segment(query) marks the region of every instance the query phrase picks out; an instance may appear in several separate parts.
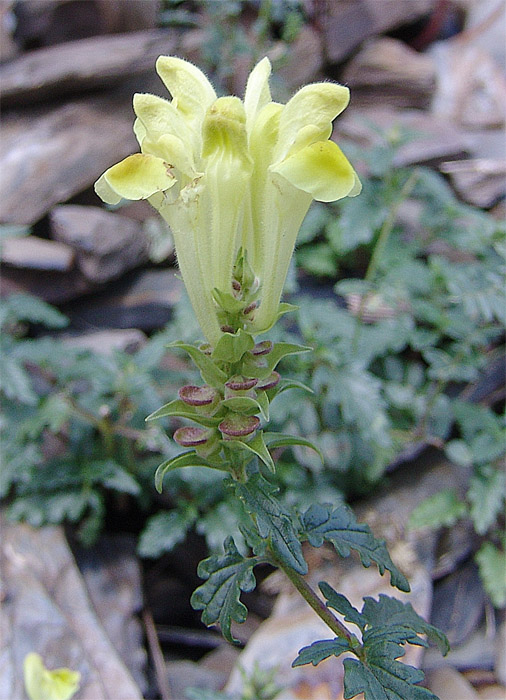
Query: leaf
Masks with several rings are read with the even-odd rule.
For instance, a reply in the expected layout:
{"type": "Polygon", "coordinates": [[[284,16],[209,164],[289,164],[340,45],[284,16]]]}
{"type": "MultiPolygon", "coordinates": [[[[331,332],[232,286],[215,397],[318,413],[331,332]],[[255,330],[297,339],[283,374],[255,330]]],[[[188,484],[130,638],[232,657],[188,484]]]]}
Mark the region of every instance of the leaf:
{"type": "Polygon", "coordinates": [[[293,667],[311,663],[315,666],[323,660],[332,656],[338,656],[347,651],[351,651],[351,648],[347,640],[340,638],[333,638],[335,639],[318,641],[301,649],[297,657],[292,664],[293,667]]]}
{"type": "Polygon", "coordinates": [[[385,542],[374,537],[368,525],[364,524],[359,524],[350,508],[343,504],[334,509],[329,505],[314,504],[310,507],[302,517],[302,524],[311,546],[319,547],[326,541],[331,542],[341,556],[347,557],[352,549],[358,552],[362,563],[366,568],[374,561],[382,575],[386,568],[390,573],[391,584],[403,591],[410,591],[409,584],[406,578],[394,565],[387,550],[385,542]]]}
{"type": "Polygon", "coordinates": [[[310,274],[320,277],[335,277],[338,268],[335,251],[326,243],[320,243],[322,242],[303,247],[296,252],[296,259],[298,267],[301,267],[310,274]]]}
{"type": "Polygon", "coordinates": [[[283,358],[289,355],[303,353],[311,351],[311,347],[282,342],[280,343],[275,343],[269,354],[262,357],[260,362],[256,361],[256,358],[246,358],[243,362],[243,371],[246,376],[263,379],[269,376],[283,358]]]}
{"type": "MultiPolygon", "coordinates": [[[[412,631],[417,634],[426,635],[431,642],[437,645],[443,655],[449,652],[449,645],[445,635],[435,627],[427,622],[417,614],[410,603],[405,603],[396,598],[380,594],[378,601],[368,596],[364,600],[364,605],[361,613],[367,622],[369,639],[372,635],[372,631],[376,632],[375,628],[380,628],[400,631],[404,627],[407,640],[411,643],[413,638],[412,631]]],[[[425,646],[425,642],[419,638],[418,644],[425,646]]]]}
{"type": "Polygon", "coordinates": [[[325,582],[322,582],[318,585],[327,602],[327,606],[331,607],[344,616],[345,621],[351,622],[357,626],[363,631],[366,623],[361,614],[348,600],[345,596],[335,591],[330,585],[325,582]]]}
{"type": "Polygon", "coordinates": [[[489,466],[483,467],[471,478],[467,498],[470,503],[470,514],[473,521],[476,532],[480,535],[484,535],[491,526],[493,525],[503,509],[506,487],[506,477],[504,473],[489,466]]]}
{"type": "Polygon", "coordinates": [[[473,462],[473,456],[471,450],[464,440],[459,440],[455,439],[447,443],[445,447],[445,451],[446,455],[451,461],[460,466],[467,467],[471,466],[473,462]]]}
{"type": "Polygon", "coordinates": [[[290,515],[273,495],[277,489],[263,478],[260,474],[255,474],[244,484],[240,483],[234,484],[238,496],[244,504],[246,510],[256,522],[260,536],[264,539],[268,540],[273,551],[282,561],[300,574],[305,575],[308,569],[302,553],[302,548],[300,543],[290,515]]]}
{"type": "Polygon", "coordinates": [[[236,440],[234,441],[240,444],[242,448],[244,448],[259,457],[262,461],[269,469],[273,474],[275,471],[275,466],[271,456],[265,444],[262,430],[256,434],[254,438],[248,441],[236,440]]]}
{"type": "Polygon", "coordinates": [[[250,592],[255,588],[256,582],[253,572],[253,568],[258,562],[257,558],[245,558],[238,551],[232,538],[228,537],[224,544],[225,553],[221,555],[214,555],[204,560],[199,564],[198,571],[199,577],[207,581],[196,589],[191,598],[191,606],[197,610],[203,610],[202,617],[202,622],[208,626],[219,623],[224,638],[231,642],[236,642],[231,633],[232,620],[242,624],[247,618],[247,610],[240,600],[241,591],[250,592]]]}
{"type": "Polygon", "coordinates": [[[498,608],[503,608],[506,604],[506,553],[498,549],[490,542],[485,542],[475,556],[483,583],[484,587],[494,606],[498,608]]]}
{"type": "Polygon", "coordinates": [[[429,497],[420,503],[411,513],[408,523],[408,528],[412,530],[427,527],[434,529],[441,527],[450,527],[467,514],[467,508],[465,503],[459,500],[454,489],[445,489],[429,497]]]}
{"type": "Polygon", "coordinates": [[[167,551],[171,551],[176,545],[184,541],[188,531],[195,521],[198,514],[194,507],[189,506],[179,508],[170,512],[160,512],[150,518],[147,523],[140,536],[138,547],[138,552],[139,556],[147,558],[157,558],[167,551]]]}
{"type": "Polygon", "coordinates": [[[167,472],[184,467],[190,467],[201,466],[210,468],[219,469],[219,467],[212,464],[198,455],[194,450],[192,450],[178,455],[166,461],[159,465],[155,473],[155,488],[160,493],[162,492],[163,484],[163,480],[167,472]]]}
{"type": "Polygon", "coordinates": [[[14,320],[41,324],[49,328],[61,328],[67,326],[69,322],[68,318],[58,310],[37,297],[21,293],[11,295],[5,302],[9,315],[14,320]]]}
{"type": "Polygon", "coordinates": [[[269,448],[273,449],[286,446],[303,446],[313,450],[318,454],[323,464],[324,462],[324,458],[320,449],[309,440],[298,436],[294,436],[277,433],[266,432],[264,435],[264,439],[269,448]]]}
{"type": "Polygon", "coordinates": [[[252,336],[240,328],[237,334],[226,333],[222,335],[215,348],[212,354],[213,360],[231,363],[239,362],[245,353],[254,347],[255,342],[252,336]]]}
{"type": "Polygon", "coordinates": [[[294,389],[300,389],[311,394],[315,394],[314,393],[313,389],[309,387],[302,382],[296,380],[290,379],[281,379],[277,387],[276,395],[280,394],[287,390],[294,389]]]}
{"type": "Polygon", "coordinates": [[[165,417],[182,417],[196,422],[205,427],[216,427],[222,419],[223,416],[219,417],[203,415],[197,411],[195,407],[186,403],[180,399],[176,399],[156,410],[144,420],[149,421],[156,420],[165,417]]]}
{"type": "Polygon", "coordinates": [[[213,387],[218,388],[222,387],[227,380],[227,375],[221,370],[217,366],[209,356],[194,346],[177,341],[169,344],[168,347],[173,347],[183,349],[189,354],[193,361],[200,371],[203,381],[213,387]]]}
{"type": "MultiPolygon", "coordinates": [[[[408,643],[427,647],[427,642],[417,635],[425,635],[438,646],[443,654],[448,652],[449,646],[445,635],[422,619],[408,603],[380,594],[378,601],[367,596],[364,600],[364,605],[360,613],[353,608],[352,616],[360,615],[363,632],[361,660],[345,659],[344,698],[349,699],[363,692],[366,700],[438,700],[429,690],[416,685],[425,678],[422,671],[397,661],[404,653],[403,645],[408,643]]],[[[322,588],[329,600],[328,605],[333,607],[332,602],[339,595],[326,584],[326,589],[322,588]]]]}
{"type": "Polygon", "coordinates": [[[37,404],[37,396],[32,388],[29,376],[20,362],[2,352],[0,359],[0,391],[4,393],[6,397],[23,404],[32,405],[37,404]]]}
{"type": "Polygon", "coordinates": [[[423,679],[424,675],[422,671],[384,656],[379,652],[369,658],[367,665],[356,659],[345,659],[343,663],[345,671],[344,682],[344,699],[348,700],[364,692],[364,700],[439,700],[431,691],[414,684],[423,679]]]}
{"type": "Polygon", "coordinates": [[[116,491],[130,494],[135,496],[139,496],[141,491],[141,487],[131,474],[130,474],[120,465],[111,460],[103,461],[103,469],[100,480],[105,487],[116,491]]]}

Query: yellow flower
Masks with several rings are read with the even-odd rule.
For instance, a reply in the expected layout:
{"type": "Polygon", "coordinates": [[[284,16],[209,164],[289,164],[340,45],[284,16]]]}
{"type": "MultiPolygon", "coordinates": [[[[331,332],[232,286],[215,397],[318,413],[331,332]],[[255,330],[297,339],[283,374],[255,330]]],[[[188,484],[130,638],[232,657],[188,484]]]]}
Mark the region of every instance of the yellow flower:
{"type": "Polygon", "coordinates": [[[80,673],[66,668],[55,669],[51,671],[45,668],[41,657],[35,653],[30,653],[25,657],[24,664],[24,679],[26,691],[30,700],[68,700],[79,690],[80,677],[80,673]]]}
{"type": "Polygon", "coordinates": [[[179,266],[198,320],[207,339],[214,346],[222,334],[215,294],[232,295],[232,275],[238,252],[241,248],[260,285],[258,308],[244,319],[244,328],[254,333],[268,330],[278,318],[280,298],[299,229],[312,200],[327,202],[359,194],[361,186],[356,173],[337,145],[330,140],[333,119],[345,109],[349,101],[349,89],[333,83],[317,83],[303,87],[284,105],[272,102],[268,82],[272,68],[267,57],[260,61],[250,74],[243,101],[236,97],[217,97],[211,84],[198,68],[179,58],[161,56],[155,67],[172,96],[172,102],[147,94],[134,95],[134,110],[137,117],[134,128],[141,150],[106,171],[95,184],[96,192],[106,203],[115,204],[122,199],[148,199],[172,228],[179,266]]]}

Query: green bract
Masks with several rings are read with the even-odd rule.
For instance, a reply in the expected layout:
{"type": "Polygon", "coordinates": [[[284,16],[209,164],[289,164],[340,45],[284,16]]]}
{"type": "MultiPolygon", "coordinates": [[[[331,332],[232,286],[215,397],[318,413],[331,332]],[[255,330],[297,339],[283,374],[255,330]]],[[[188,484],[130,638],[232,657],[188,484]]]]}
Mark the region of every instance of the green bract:
{"type": "Polygon", "coordinates": [[[146,93],[134,96],[135,130],[142,153],[132,155],[107,170],[95,184],[96,192],[107,203],[116,204],[123,198],[134,200],[147,199],[170,225],[174,236],[179,267],[200,325],[208,341],[215,346],[221,337],[223,323],[219,302],[234,297],[233,274],[240,250],[248,262],[260,286],[257,303],[245,314],[241,325],[253,334],[268,330],[278,318],[280,298],[299,229],[312,200],[331,201],[359,194],[361,187],[357,175],[337,145],[330,140],[333,119],[345,109],[349,100],[349,89],[333,83],[317,83],[303,87],[284,105],[272,102],[268,82],[272,67],[266,57],[250,73],[243,102],[237,97],[217,97],[209,81],[198,68],[179,58],[162,56],[157,60],[156,69],[172,96],[172,102],[146,93]]]}

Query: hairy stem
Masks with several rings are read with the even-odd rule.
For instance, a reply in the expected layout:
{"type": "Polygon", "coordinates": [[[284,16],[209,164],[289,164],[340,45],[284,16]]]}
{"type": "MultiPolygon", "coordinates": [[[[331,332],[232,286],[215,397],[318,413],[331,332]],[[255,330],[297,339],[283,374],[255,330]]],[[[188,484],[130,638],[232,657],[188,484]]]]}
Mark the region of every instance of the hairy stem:
{"type": "Polygon", "coordinates": [[[337,636],[346,640],[352,649],[358,649],[360,645],[357,638],[340,622],[306,581],[304,577],[295,571],[275,556],[271,554],[271,560],[274,565],[281,569],[300,594],[308,604],[320,618],[337,636]]]}

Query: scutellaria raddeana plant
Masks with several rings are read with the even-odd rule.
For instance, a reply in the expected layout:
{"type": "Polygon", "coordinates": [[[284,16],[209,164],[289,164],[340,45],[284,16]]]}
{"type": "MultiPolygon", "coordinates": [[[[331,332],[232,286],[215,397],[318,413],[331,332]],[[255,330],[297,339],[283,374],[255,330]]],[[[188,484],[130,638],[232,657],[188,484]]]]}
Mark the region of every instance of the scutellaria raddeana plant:
{"type": "Polygon", "coordinates": [[[255,587],[254,566],[264,563],[280,568],[328,627],[333,636],[302,649],[292,665],[312,664],[345,653],[344,698],[352,698],[363,691],[367,700],[426,700],[436,696],[419,685],[424,673],[399,661],[406,643],[426,646],[426,636],[447,653],[446,637],[416,614],[410,604],[382,595],[376,600],[367,597],[360,612],[325,582],[320,583],[321,599],[304,578],[308,570],[301,543],[318,547],[328,541],[342,557],[355,550],[366,567],[375,561],[381,574],[388,569],[393,587],[409,592],[409,582],[391,561],[384,542],[376,539],[366,525],[358,523],[347,505],[315,504],[300,514],[281,505],[268,475],[276,470],[271,450],[291,444],[319,449],[303,438],[266,431],[270,402],[281,392],[294,387],[275,370],[282,357],[311,350],[295,344],[256,339],[256,335],[267,332],[291,306],[280,299],[299,229],[312,201],[330,202],[360,194],[360,179],[338,146],[330,139],[333,121],[349,103],[349,89],[331,82],[310,84],[300,89],[285,105],[272,101],[269,86],[271,66],[267,57],[259,62],[249,75],[244,100],[232,96],[218,97],[204,73],[181,58],[161,56],[155,67],[173,99],[169,101],[149,94],[134,95],[135,131],[141,150],[108,169],[95,184],[97,194],[108,204],[146,198],[169,224],[174,237],[178,266],[205,339],[199,346],[173,342],[188,353],[201,372],[203,386],[181,386],[179,396],[147,418],[151,420],[167,416],[189,419],[194,425],[176,429],[173,438],[185,451],[160,465],[154,478],[158,490],[167,471],[190,466],[223,470],[228,485],[244,508],[249,526],[241,528],[252,555],[242,556],[231,537],[225,541],[223,554],[212,556],[200,563],[198,572],[204,583],[192,594],[192,606],[201,611],[205,625],[219,624],[225,639],[233,641],[231,622],[244,622],[248,613],[239,596],[255,587]],[[354,625],[354,633],[343,622],[354,625]]]}

